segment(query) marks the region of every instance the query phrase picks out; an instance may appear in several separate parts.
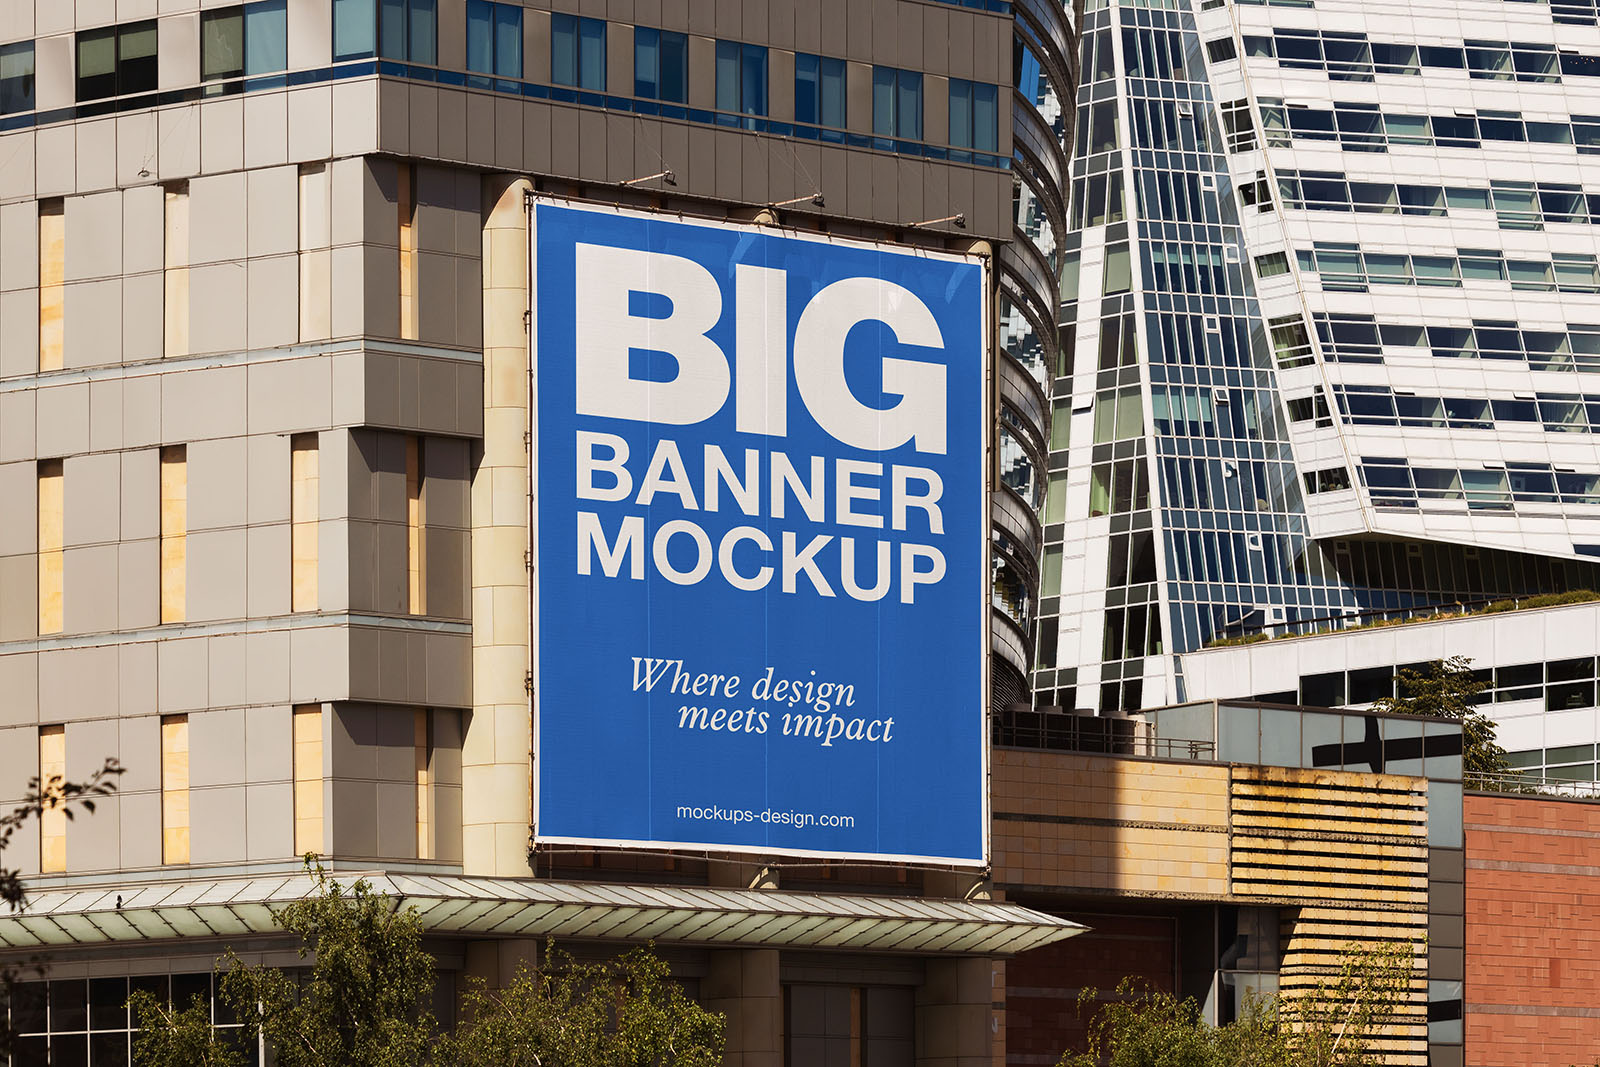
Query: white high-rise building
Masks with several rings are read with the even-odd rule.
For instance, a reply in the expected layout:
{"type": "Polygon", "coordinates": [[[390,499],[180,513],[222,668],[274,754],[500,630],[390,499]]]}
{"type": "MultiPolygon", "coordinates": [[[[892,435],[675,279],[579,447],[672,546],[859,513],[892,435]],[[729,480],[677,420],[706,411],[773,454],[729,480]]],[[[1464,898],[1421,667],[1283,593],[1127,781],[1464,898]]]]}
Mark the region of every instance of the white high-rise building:
{"type": "Polygon", "coordinates": [[[1321,705],[1363,704],[1393,691],[1394,668],[1460,654],[1491,684],[1485,699],[1518,766],[1592,782],[1600,728],[1595,689],[1600,603],[1483,614],[1490,602],[1600,586],[1600,115],[1600,36],[1594,3],[1475,1],[1397,5],[1350,0],[1090,4],[1084,27],[1078,129],[1048,492],[1035,706],[1107,713],[1186,699],[1242,697],[1321,705]],[[1374,627],[1442,613],[1465,618],[1374,627]]]}

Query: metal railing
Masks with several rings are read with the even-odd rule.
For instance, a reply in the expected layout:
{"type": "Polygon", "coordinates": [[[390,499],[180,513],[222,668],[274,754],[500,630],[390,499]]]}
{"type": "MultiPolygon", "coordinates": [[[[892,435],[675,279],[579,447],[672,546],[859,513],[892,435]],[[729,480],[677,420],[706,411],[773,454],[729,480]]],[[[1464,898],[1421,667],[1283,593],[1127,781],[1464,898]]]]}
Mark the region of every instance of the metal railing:
{"type": "Polygon", "coordinates": [[[1466,789],[1490,792],[1600,800],[1600,782],[1571,780],[1548,777],[1531,771],[1512,771],[1501,773],[1467,773],[1463,783],[1466,789]]]}
{"type": "MultiPolygon", "coordinates": [[[[1260,613],[1260,608],[1220,627],[1216,636],[1205,647],[1221,647],[1244,639],[1263,640],[1282,637],[1312,636],[1386,624],[1397,624],[1488,614],[1487,610],[1491,605],[1510,603],[1509,611],[1523,610],[1523,601],[1535,601],[1550,594],[1528,594],[1524,596],[1506,596],[1417,605],[1390,609],[1373,609],[1281,622],[1257,622],[1251,617],[1260,613]]],[[[1561,607],[1569,604],[1535,604],[1531,607],[1561,607]]]]}
{"type": "Polygon", "coordinates": [[[1213,741],[1158,737],[1150,723],[1138,719],[1106,718],[1064,711],[1043,711],[1014,707],[997,711],[993,720],[993,743],[999,746],[1136,757],[1212,761],[1216,758],[1216,745],[1213,741]]]}

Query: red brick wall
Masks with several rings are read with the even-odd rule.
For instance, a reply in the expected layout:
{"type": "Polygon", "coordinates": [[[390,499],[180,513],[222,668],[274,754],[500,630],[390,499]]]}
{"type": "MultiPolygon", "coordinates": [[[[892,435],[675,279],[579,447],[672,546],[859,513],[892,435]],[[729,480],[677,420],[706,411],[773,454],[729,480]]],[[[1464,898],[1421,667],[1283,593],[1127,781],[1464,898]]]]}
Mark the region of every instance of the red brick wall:
{"type": "Polygon", "coordinates": [[[1143,976],[1162,990],[1173,990],[1176,953],[1174,920],[1164,917],[1069,915],[1065,916],[1090,928],[1087,932],[1011,959],[1006,966],[1007,1067],[1054,1067],[1064,1050],[1084,1048],[1087,1019],[1079,1016],[1078,996],[1083,987],[1093,987],[1103,995],[1114,990],[1124,977],[1143,976]]]}
{"type": "Polygon", "coordinates": [[[1468,795],[1465,800],[1466,848],[1465,1060],[1468,1067],[1559,1067],[1594,1063],[1600,1055],[1600,802],[1555,800],[1509,795],[1468,795]]]}

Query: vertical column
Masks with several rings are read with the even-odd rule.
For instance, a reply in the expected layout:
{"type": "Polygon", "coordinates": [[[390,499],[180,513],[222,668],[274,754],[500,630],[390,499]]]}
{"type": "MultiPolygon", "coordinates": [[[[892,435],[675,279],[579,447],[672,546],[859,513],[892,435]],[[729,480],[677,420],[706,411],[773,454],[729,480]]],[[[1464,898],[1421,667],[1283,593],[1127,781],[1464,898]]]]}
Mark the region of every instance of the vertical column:
{"type": "Polygon", "coordinates": [[[724,1014],[727,1019],[727,1043],[723,1067],[781,1067],[784,1061],[782,1045],[782,990],[779,977],[779,951],[775,949],[729,949],[712,951],[708,971],[701,987],[703,1003],[708,1010],[724,1014]]]}
{"type": "Polygon", "coordinates": [[[483,452],[472,483],[473,690],[475,705],[463,742],[463,866],[468,874],[528,875],[527,851],[532,817],[532,725],[529,689],[531,620],[529,497],[529,351],[523,316],[529,307],[528,226],[523,197],[532,189],[528,180],[501,176],[487,179],[483,253],[485,400],[483,452]]]}
{"type": "Polygon", "coordinates": [[[927,962],[924,981],[916,993],[916,1067],[992,1067],[992,1028],[995,972],[993,962],[987,959],[932,959],[927,962]]]}

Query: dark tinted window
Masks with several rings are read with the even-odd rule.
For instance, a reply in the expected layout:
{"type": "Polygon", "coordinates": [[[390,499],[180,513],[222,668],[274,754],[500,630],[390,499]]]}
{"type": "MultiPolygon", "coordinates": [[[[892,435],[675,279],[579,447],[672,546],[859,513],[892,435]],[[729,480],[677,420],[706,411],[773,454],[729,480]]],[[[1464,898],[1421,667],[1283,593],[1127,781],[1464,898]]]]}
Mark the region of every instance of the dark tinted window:
{"type": "Polygon", "coordinates": [[[1379,667],[1351,671],[1349,675],[1349,702],[1353,704],[1365,704],[1394,695],[1393,669],[1388,667],[1379,667]]]}
{"type": "Polygon", "coordinates": [[[35,103],[35,67],[34,46],[31,41],[0,47],[0,113],[8,114],[33,110],[35,103]]]}
{"type": "Polygon", "coordinates": [[[1345,676],[1343,671],[1301,676],[1301,703],[1306,706],[1315,707],[1337,707],[1345,704],[1345,676]]]}
{"type": "Polygon", "coordinates": [[[156,21],[147,21],[81,32],[77,36],[77,100],[86,101],[153,91],[157,86],[156,21]]]}

